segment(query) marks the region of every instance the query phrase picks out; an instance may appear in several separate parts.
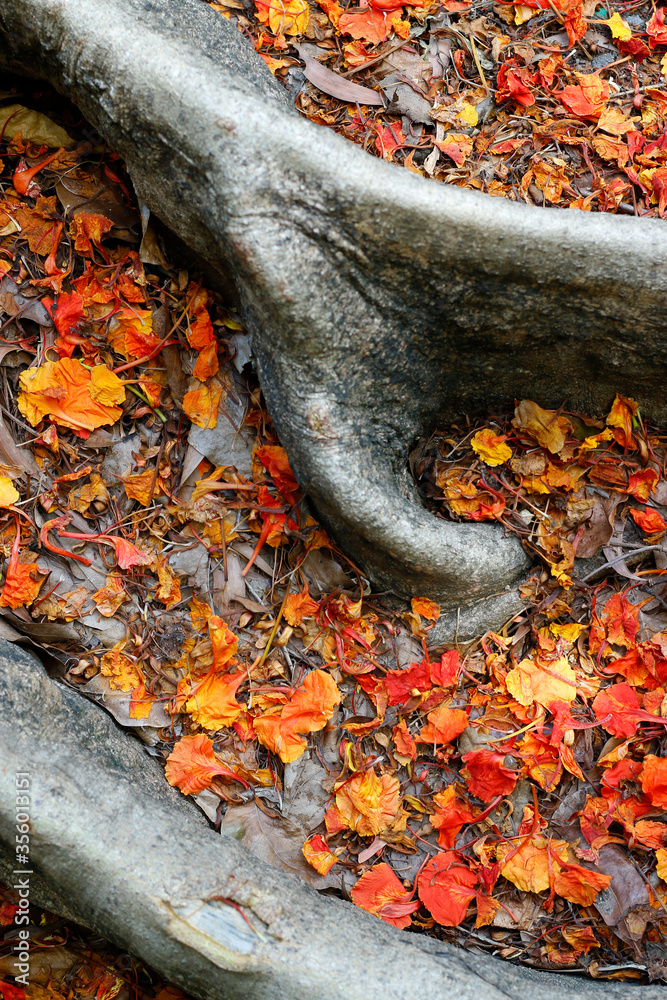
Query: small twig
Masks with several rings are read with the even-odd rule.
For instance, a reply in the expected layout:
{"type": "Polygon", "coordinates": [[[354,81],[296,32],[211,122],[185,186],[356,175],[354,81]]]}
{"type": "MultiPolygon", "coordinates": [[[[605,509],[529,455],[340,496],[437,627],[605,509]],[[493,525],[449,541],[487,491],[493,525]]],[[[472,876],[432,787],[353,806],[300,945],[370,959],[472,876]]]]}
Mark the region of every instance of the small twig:
{"type": "Polygon", "coordinates": [[[618,563],[627,559],[629,556],[659,550],[664,551],[663,545],[650,545],[636,548],[624,553],[605,563],[596,569],[592,571],[579,581],[584,584],[606,569],[612,567],[618,563]]]}
{"type": "Polygon", "coordinates": [[[472,53],[477,69],[483,84],[488,93],[490,92],[490,88],[483,71],[478,54],[474,38],[471,34],[470,39],[472,53]]]}
{"type": "Polygon", "coordinates": [[[150,506],[152,502],[158,477],[159,475],[160,464],[164,451],[166,440],[165,429],[165,425],[163,422],[160,445],[156,460],[156,464],[147,501],[146,506],[150,506]]]}
{"type": "Polygon", "coordinates": [[[290,577],[287,582],[284,596],[277,615],[272,629],[269,635],[267,643],[261,655],[256,663],[256,667],[261,667],[269,653],[273,641],[277,633],[283,614],[287,599],[290,593],[292,578],[290,577]]]}
{"type": "Polygon", "coordinates": [[[408,43],[404,40],[390,48],[376,57],[364,63],[357,67],[340,74],[339,75],[345,78],[349,77],[375,65],[403,47],[408,43]]]}

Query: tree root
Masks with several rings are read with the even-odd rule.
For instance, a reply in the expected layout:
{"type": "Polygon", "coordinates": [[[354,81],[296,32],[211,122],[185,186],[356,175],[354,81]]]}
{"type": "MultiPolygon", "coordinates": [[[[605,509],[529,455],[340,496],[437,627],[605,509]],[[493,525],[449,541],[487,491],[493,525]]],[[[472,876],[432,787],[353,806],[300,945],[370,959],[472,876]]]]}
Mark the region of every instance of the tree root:
{"type": "Polygon", "coordinates": [[[335,134],[301,119],[265,66],[233,26],[198,0],[4,0],[0,12],[1,64],[12,71],[45,77],[75,102],[126,161],[140,197],[167,226],[233,283],[252,338],[262,384],[273,419],[301,484],[309,491],[326,526],[375,583],[405,596],[424,593],[452,609],[506,589],[529,563],[517,540],[494,525],[455,524],[436,519],[421,506],[406,471],[406,454],[415,440],[452,414],[511,404],[515,397],[594,412],[608,405],[616,391],[633,395],[652,419],[664,418],[665,328],[667,317],[667,248],[659,222],[572,211],[544,210],[430,182],[367,155],[335,134]]]}

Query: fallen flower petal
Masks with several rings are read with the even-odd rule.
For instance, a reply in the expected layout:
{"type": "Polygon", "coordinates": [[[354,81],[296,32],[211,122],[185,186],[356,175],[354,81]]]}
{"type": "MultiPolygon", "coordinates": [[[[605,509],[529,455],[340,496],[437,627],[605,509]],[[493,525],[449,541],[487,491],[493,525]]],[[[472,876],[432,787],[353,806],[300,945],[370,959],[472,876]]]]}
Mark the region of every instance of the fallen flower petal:
{"type": "Polygon", "coordinates": [[[626,738],[634,735],[641,717],[639,700],[636,690],[626,683],[619,683],[613,685],[597,694],[593,702],[593,709],[598,720],[603,728],[613,736],[626,738]]]}
{"type": "Polygon", "coordinates": [[[51,416],[58,424],[76,431],[91,431],[106,424],[113,424],[123,414],[120,406],[101,402],[93,398],[91,387],[95,392],[100,383],[100,375],[96,375],[96,382],[92,384],[92,372],[79,361],[71,358],[64,358],[57,362],[46,362],[38,368],[30,368],[22,372],[19,379],[22,390],[18,398],[19,410],[33,427],[46,416],[51,416]]]}
{"type": "Polygon", "coordinates": [[[627,492],[639,501],[646,503],[648,500],[651,492],[653,492],[658,481],[658,474],[652,469],[647,469],[640,472],[631,474],[628,478],[627,492]]]}
{"type": "Polygon", "coordinates": [[[213,652],[213,667],[220,672],[236,662],[234,658],[238,648],[238,638],[218,615],[210,615],[207,624],[213,652]]]}
{"type": "Polygon", "coordinates": [[[100,660],[100,673],[109,679],[109,684],[112,690],[131,691],[144,683],[144,675],[136,658],[123,652],[122,643],[103,654],[100,660]]]}
{"type": "Polygon", "coordinates": [[[655,8],[652,16],[646,25],[646,31],[649,38],[649,44],[652,50],[658,46],[667,45],[667,26],[665,23],[665,15],[667,8],[663,7],[655,8]]]}
{"type": "Polygon", "coordinates": [[[499,795],[506,796],[512,792],[518,778],[518,773],[504,766],[505,754],[497,751],[486,749],[481,749],[464,754],[462,758],[467,770],[466,783],[470,793],[487,802],[499,795]]]}
{"type": "MultiPolygon", "coordinates": [[[[242,670],[235,674],[220,674],[214,666],[202,680],[191,686],[189,691],[185,688],[184,693],[190,695],[185,703],[185,710],[198,725],[210,731],[215,731],[233,724],[243,712],[245,706],[239,703],[234,694],[247,677],[242,670]]],[[[183,683],[179,681],[179,693],[183,683]]]]}
{"type": "Polygon", "coordinates": [[[641,775],[641,784],[644,792],[653,806],[662,809],[667,809],[667,759],[659,757],[653,754],[647,754],[644,759],[644,763],[641,775]]]}
{"type": "Polygon", "coordinates": [[[150,694],[146,688],[143,678],[139,685],[133,689],[130,702],[130,717],[134,719],[143,719],[148,717],[155,702],[155,696],[150,694]]]}
{"type": "Polygon", "coordinates": [[[404,764],[410,761],[415,761],[417,754],[417,748],[414,740],[407,727],[406,721],[402,718],[392,731],[392,737],[394,741],[394,754],[399,762],[404,764]]]}
{"type": "Polygon", "coordinates": [[[12,480],[7,476],[0,476],[0,507],[7,508],[20,501],[20,494],[13,485],[12,480]]]}
{"type": "Polygon", "coordinates": [[[307,583],[301,593],[291,594],[287,597],[283,614],[288,624],[294,627],[298,626],[305,618],[311,618],[316,614],[320,607],[319,603],[310,598],[307,583]]]}
{"type": "Polygon", "coordinates": [[[667,882],[667,848],[661,848],[656,851],[657,871],[658,876],[665,882],[667,882]]]}
{"type": "Polygon", "coordinates": [[[523,659],[506,677],[507,690],[520,704],[527,706],[535,702],[547,708],[551,702],[559,701],[572,702],[576,696],[576,675],[565,656],[553,661],[544,662],[538,658],[537,660],[523,659]]]}
{"type": "Polygon", "coordinates": [[[447,788],[433,796],[433,803],[435,811],[430,818],[431,825],[438,830],[438,844],[442,847],[451,849],[454,845],[456,837],[464,825],[474,822],[475,816],[468,804],[458,797],[456,784],[452,783],[447,788]]]}
{"type": "Polygon", "coordinates": [[[186,393],[183,400],[183,411],[194,424],[204,429],[211,429],[217,427],[217,417],[220,400],[222,396],[222,386],[212,383],[203,384],[198,388],[186,393]]]}
{"type": "Polygon", "coordinates": [[[75,249],[86,255],[92,254],[94,247],[99,247],[104,236],[112,229],[114,224],[111,219],[98,213],[86,212],[79,212],[72,221],[69,228],[69,235],[73,238],[75,249]]]}
{"type": "Polygon", "coordinates": [[[0,595],[0,606],[15,609],[24,605],[30,605],[37,597],[44,578],[37,565],[33,562],[19,562],[19,549],[21,541],[21,535],[18,517],[14,513],[16,531],[2,591],[0,595]]]}
{"type": "Polygon", "coordinates": [[[426,743],[448,744],[462,733],[468,727],[468,717],[465,711],[458,709],[451,709],[443,706],[427,714],[428,724],[420,730],[419,740],[426,743]]]}
{"type": "Polygon", "coordinates": [[[554,886],[556,893],[569,901],[582,906],[591,906],[600,892],[608,887],[612,877],[571,862],[563,865],[561,869],[554,874],[554,886]]]}
{"type": "Polygon", "coordinates": [[[411,601],[411,611],[430,621],[437,621],[440,616],[440,608],[438,604],[426,598],[414,597],[411,601]]]}
{"type": "Polygon", "coordinates": [[[597,74],[590,74],[574,73],[578,80],[578,85],[564,87],[558,96],[564,105],[574,114],[581,118],[594,120],[598,118],[609,96],[609,87],[607,82],[602,80],[597,74]]]}
{"type": "Polygon", "coordinates": [[[568,419],[561,416],[555,411],[545,410],[531,400],[522,400],[516,408],[512,424],[520,431],[527,434],[543,447],[548,449],[552,454],[557,454],[563,449],[565,442],[565,434],[571,431],[572,427],[568,419]]]}
{"type": "Polygon", "coordinates": [[[479,881],[478,876],[467,867],[462,864],[455,852],[448,851],[437,854],[427,863],[418,876],[418,891],[419,897],[436,921],[443,926],[456,926],[463,921],[470,903],[476,894],[476,887],[479,881]]]}
{"type": "Polygon", "coordinates": [[[484,463],[492,467],[501,465],[508,461],[512,458],[512,450],[505,442],[507,437],[497,435],[489,428],[485,428],[474,435],[471,440],[471,447],[480,457],[484,463]]]}
{"type": "Polygon", "coordinates": [[[411,922],[410,914],[419,908],[419,902],[411,899],[412,894],[406,890],[388,864],[381,862],[363,874],[349,892],[354,904],[385,920],[398,928],[408,927],[411,922]],[[404,911],[399,915],[393,914],[390,908],[396,908],[396,904],[404,911]]]}
{"type": "Polygon", "coordinates": [[[378,775],[371,769],[367,771],[356,773],[350,778],[338,783],[336,787],[336,805],[341,822],[349,829],[354,830],[362,836],[375,836],[394,823],[399,816],[400,804],[400,787],[397,777],[388,774],[378,775]]]}
{"type": "Polygon", "coordinates": [[[634,521],[644,532],[653,533],[663,531],[667,529],[667,523],[662,516],[657,510],[647,508],[643,510],[632,508],[630,513],[634,521]]]}
{"type": "Polygon", "coordinates": [[[497,852],[502,876],[510,881],[521,891],[539,893],[549,888],[551,871],[556,867],[558,859],[567,860],[568,844],[561,840],[548,841],[539,835],[529,839],[498,844],[497,852]]]}
{"type": "Polygon", "coordinates": [[[302,852],[307,862],[322,876],[326,876],[338,859],[331,851],[326,842],[320,835],[314,835],[306,840],[302,848],[302,852]]]}
{"type": "Polygon", "coordinates": [[[183,794],[190,795],[198,794],[209,786],[215,776],[221,776],[241,783],[246,788],[250,787],[247,782],[228,768],[220,764],[216,759],[212,741],[206,735],[201,734],[194,736],[187,736],[178,741],[167,760],[165,774],[170,784],[179,788],[183,794]]]}
{"type": "Polygon", "coordinates": [[[284,763],[293,762],[302,754],[306,747],[306,741],[299,735],[321,730],[329,720],[335,708],[341,701],[341,694],[331,675],[322,670],[315,670],[306,676],[301,686],[282,709],[279,714],[258,716],[254,717],[254,728],[261,743],[273,752],[278,754],[284,763]]]}

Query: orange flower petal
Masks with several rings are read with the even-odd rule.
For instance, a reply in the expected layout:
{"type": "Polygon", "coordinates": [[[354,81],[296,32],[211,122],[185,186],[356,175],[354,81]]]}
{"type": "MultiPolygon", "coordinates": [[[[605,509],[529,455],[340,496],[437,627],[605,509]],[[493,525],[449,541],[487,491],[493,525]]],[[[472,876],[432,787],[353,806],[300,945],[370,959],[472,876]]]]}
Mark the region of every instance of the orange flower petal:
{"type": "Polygon", "coordinates": [[[249,784],[233,772],[219,763],[215,756],[212,742],[206,735],[184,736],[175,746],[166,763],[165,775],[170,784],[177,787],[185,794],[197,794],[209,786],[217,774],[240,782],[247,788],[249,784]]]}

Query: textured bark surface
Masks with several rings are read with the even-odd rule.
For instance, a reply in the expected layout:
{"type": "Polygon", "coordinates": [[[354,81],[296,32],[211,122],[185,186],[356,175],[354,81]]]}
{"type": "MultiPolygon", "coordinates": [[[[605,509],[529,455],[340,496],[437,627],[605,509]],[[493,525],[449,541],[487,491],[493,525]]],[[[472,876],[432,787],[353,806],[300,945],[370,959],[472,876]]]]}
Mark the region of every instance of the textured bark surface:
{"type": "Polygon", "coordinates": [[[416,934],[399,931],[347,903],[321,895],[295,878],[265,866],[234,840],[216,835],[193,806],[166,784],[158,764],[99,707],[48,677],[32,655],[0,639],[0,879],[14,883],[15,772],[29,772],[31,787],[31,899],[82,923],[140,957],[184,989],[206,1000],[416,1000],[522,1000],[539,996],[541,1000],[626,1000],[629,992],[638,1000],[664,1000],[665,991],[657,987],[631,987],[539,972],[469,953],[416,934]]]}
{"type": "Polygon", "coordinates": [[[496,526],[451,524],[436,520],[421,507],[404,468],[409,445],[448,414],[510,404],[515,397],[600,412],[618,391],[634,395],[651,418],[664,419],[665,329],[667,318],[667,251],[663,223],[570,211],[543,210],[433,183],[371,157],[334,134],[301,119],[259,58],[234,28],[198,0],[5,0],[0,7],[0,64],[13,71],[45,77],[67,94],[125,159],[141,198],[173,231],[234,283],[249,327],[269,408],[301,484],[309,490],[326,525],[377,585],[404,595],[429,594],[449,609],[503,590],[525,570],[527,560],[517,541],[496,526]]]}

